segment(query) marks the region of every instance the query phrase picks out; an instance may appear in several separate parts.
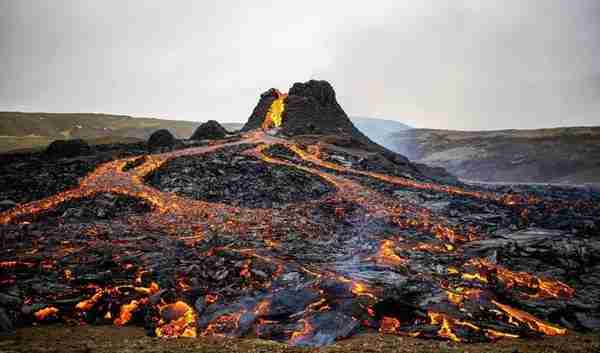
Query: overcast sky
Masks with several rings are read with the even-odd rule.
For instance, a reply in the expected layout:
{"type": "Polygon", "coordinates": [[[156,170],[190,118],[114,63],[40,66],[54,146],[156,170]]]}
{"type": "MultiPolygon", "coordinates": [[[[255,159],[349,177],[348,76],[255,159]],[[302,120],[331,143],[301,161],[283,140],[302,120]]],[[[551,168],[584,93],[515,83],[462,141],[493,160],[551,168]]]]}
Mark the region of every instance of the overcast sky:
{"type": "Polygon", "coordinates": [[[332,82],[341,105],[349,115],[393,119],[418,127],[464,129],[527,128],[600,124],[600,0],[504,0],[276,1],[52,0],[0,0],[0,110],[63,112],[103,112],[202,121],[214,119],[226,122],[245,122],[262,91],[274,86],[286,91],[293,82],[316,78],[332,82]]]}

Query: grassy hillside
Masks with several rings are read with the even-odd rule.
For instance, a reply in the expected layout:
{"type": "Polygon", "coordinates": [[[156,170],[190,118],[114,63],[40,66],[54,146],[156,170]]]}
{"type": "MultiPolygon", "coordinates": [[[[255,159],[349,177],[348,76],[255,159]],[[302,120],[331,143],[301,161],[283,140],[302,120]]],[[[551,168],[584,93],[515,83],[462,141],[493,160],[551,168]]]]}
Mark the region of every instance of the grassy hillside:
{"type": "Polygon", "coordinates": [[[600,183],[600,127],[570,127],[562,128],[527,130],[467,131],[416,129],[398,132],[393,135],[394,142],[393,149],[413,160],[430,165],[442,167],[461,178],[471,180],[497,182],[542,182],[565,183],[600,183]]]}
{"type": "MultiPolygon", "coordinates": [[[[87,140],[91,143],[105,143],[146,140],[157,129],[168,129],[176,136],[180,138],[188,138],[200,124],[200,122],[181,121],[150,118],[141,118],[119,115],[77,113],[70,114],[40,113],[0,112],[0,153],[12,150],[35,148],[47,146],[51,141],[58,139],[64,139],[81,138],[87,140]]],[[[242,124],[223,124],[227,129],[237,129],[242,124]]]]}

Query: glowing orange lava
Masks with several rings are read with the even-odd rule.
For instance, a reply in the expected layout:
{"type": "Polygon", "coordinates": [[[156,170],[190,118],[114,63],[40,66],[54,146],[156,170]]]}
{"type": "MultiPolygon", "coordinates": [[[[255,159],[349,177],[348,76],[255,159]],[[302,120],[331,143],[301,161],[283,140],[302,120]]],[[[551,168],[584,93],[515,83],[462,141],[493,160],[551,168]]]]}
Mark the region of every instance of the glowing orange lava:
{"type": "Polygon", "coordinates": [[[527,325],[531,329],[549,336],[565,335],[568,331],[566,329],[549,323],[539,319],[532,315],[526,312],[516,309],[504,304],[500,303],[496,301],[491,301],[509,316],[509,322],[517,325],[520,323],[527,325]]]}
{"type": "MultiPolygon", "coordinates": [[[[34,216],[67,201],[109,192],[138,197],[152,205],[152,213],[134,216],[127,220],[134,228],[162,231],[175,237],[181,227],[190,224],[188,237],[182,239],[192,244],[204,238],[202,230],[196,228],[199,224],[211,231],[237,235],[252,232],[263,239],[269,248],[281,248],[281,241],[273,239],[273,210],[255,209],[244,209],[223,204],[192,200],[152,188],[143,182],[146,176],[174,158],[212,152],[220,148],[245,144],[260,144],[244,153],[267,163],[290,166],[323,178],[337,189],[326,200],[348,201],[358,204],[372,217],[381,217],[402,228],[407,227],[427,232],[438,244],[423,243],[399,248],[433,253],[456,252],[465,243],[475,240],[478,236],[473,229],[451,225],[416,206],[402,203],[337,174],[325,172],[321,168],[348,174],[365,176],[399,186],[478,198],[495,201],[508,205],[534,203],[540,200],[516,195],[500,195],[464,190],[457,187],[421,182],[405,178],[358,170],[325,161],[325,154],[318,144],[308,146],[305,150],[294,144],[257,130],[246,134],[240,141],[186,149],[148,156],[143,164],[131,171],[123,171],[123,166],[137,157],[105,163],[83,179],[79,186],[42,200],[20,205],[0,215],[0,225],[15,222],[28,222],[25,217],[34,216]],[[263,151],[276,144],[285,145],[302,160],[318,167],[314,168],[267,156],[263,151]],[[241,215],[225,222],[220,215],[241,215]]],[[[475,267],[475,273],[464,273],[455,267],[448,267],[447,272],[456,280],[477,281],[461,287],[445,285],[448,300],[464,310],[465,300],[479,300],[483,289],[470,288],[498,280],[508,288],[524,287],[536,293],[526,295],[530,298],[572,298],[574,290],[562,282],[544,279],[522,272],[514,272],[483,259],[474,259],[464,265],[475,267]]],[[[160,310],[160,320],[155,330],[157,337],[196,337],[196,314],[191,306],[181,300],[171,304],[160,303],[155,306],[160,310]]],[[[134,285],[120,287],[136,294],[135,299],[122,300],[119,315],[113,322],[121,327],[131,321],[137,311],[150,303],[147,297],[159,293],[159,285],[152,281],[148,288],[142,286],[146,271],[129,264],[124,267],[135,274],[134,285]]],[[[454,341],[461,341],[455,328],[483,332],[491,339],[518,336],[476,326],[443,313],[427,312],[431,325],[439,325],[438,336],[454,341]]],[[[498,302],[492,301],[512,324],[522,325],[547,335],[561,335],[567,333],[565,329],[537,319],[532,315],[498,302]]],[[[380,241],[377,255],[369,254],[369,261],[392,267],[410,265],[409,261],[396,253],[398,246],[392,239],[380,241]]],[[[252,283],[253,273],[251,267],[256,258],[277,265],[277,270],[271,275],[275,278],[284,272],[283,260],[258,254],[255,249],[232,250],[252,258],[243,261],[239,274],[247,283],[252,283]]],[[[201,335],[218,335],[239,326],[240,317],[247,312],[243,311],[223,315],[209,325],[201,335]]],[[[74,305],[78,312],[89,312],[106,296],[121,296],[120,288],[97,288],[94,294],[74,305]]],[[[281,126],[285,95],[278,92],[262,126],[266,129],[281,126]]],[[[366,283],[345,278],[332,272],[331,276],[345,283],[354,295],[369,297],[373,302],[378,299],[375,289],[366,283]]],[[[315,330],[307,320],[301,318],[302,329],[291,333],[288,343],[295,345],[315,330]]],[[[392,317],[382,317],[379,332],[400,334],[400,320],[392,317]]],[[[48,307],[34,313],[37,321],[58,316],[58,308],[48,307]]],[[[13,269],[20,266],[33,267],[37,264],[15,261],[0,262],[0,270],[13,269]]],[[[254,314],[260,316],[268,313],[270,304],[267,300],[260,302],[254,309],[254,314]]],[[[177,278],[178,292],[189,292],[193,288],[186,278],[177,278]]],[[[322,298],[309,305],[307,311],[327,310],[326,300],[322,298]]],[[[299,266],[302,271],[318,279],[326,273],[299,266]]],[[[209,292],[203,299],[207,305],[215,303],[220,297],[209,292]]],[[[101,233],[101,227],[83,230],[86,236],[94,237],[101,233]]],[[[338,207],[333,210],[337,219],[348,217],[344,209],[338,207]]],[[[56,262],[46,261],[40,264],[43,269],[52,270],[56,262]]],[[[73,280],[73,273],[69,270],[64,270],[64,279],[73,280]]],[[[112,319],[111,312],[107,311],[104,318],[112,319]]],[[[416,337],[419,332],[407,333],[416,337]]]]}
{"type": "Polygon", "coordinates": [[[35,318],[39,321],[42,321],[51,318],[55,318],[60,310],[55,307],[48,307],[43,309],[39,310],[34,313],[35,318]]]}

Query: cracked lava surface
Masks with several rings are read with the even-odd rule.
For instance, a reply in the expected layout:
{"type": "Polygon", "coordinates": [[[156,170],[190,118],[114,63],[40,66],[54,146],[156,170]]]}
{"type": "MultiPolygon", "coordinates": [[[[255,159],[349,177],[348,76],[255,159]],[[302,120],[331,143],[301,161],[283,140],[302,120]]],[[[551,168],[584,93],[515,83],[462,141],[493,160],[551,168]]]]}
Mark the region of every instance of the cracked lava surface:
{"type": "Polygon", "coordinates": [[[192,148],[148,156],[140,166],[124,172],[125,166],[132,158],[107,162],[83,179],[78,187],[41,200],[21,205],[0,214],[0,228],[43,222],[41,215],[63,203],[106,193],[131,196],[152,206],[150,212],[133,214],[114,220],[108,227],[124,227],[131,234],[159,234],[174,241],[157,245],[174,247],[171,257],[177,258],[179,252],[186,254],[177,264],[175,273],[162,274],[161,265],[151,258],[135,261],[130,258],[144,255],[135,250],[135,238],[109,242],[115,248],[112,260],[123,274],[100,281],[79,279],[76,268],[60,261],[63,256],[70,255],[81,259],[97,245],[99,234],[108,232],[91,223],[81,229],[83,240],[61,245],[63,250],[32,260],[37,252],[47,254],[38,242],[31,242],[31,247],[5,250],[2,255],[2,285],[20,285],[20,272],[59,273],[66,286],[53,289],[46,295],[30,294],[25,301],[34,309],[22,322],[49,322],[53,321],[111,323],[118,326],[144,324],[151,334],[161,337],[238,336],[256,336],[299,346],[319,346],[367,330],[396,335],[473,342],[537,335],[565,335],[568,330],[559,323],[538,317],[505,295],[507,291],[524,303],[567,302],[577,294],[572,287],[558,280],[508,268],[463,250],[469,243],[487,237],[481,229],[449,223],[445,218],[409,201],[403,201],[363,185],[353,177],[374,179],[397,187],[476,199],[509,207],[544,202],[535,198],[475,191],[354,169],[323,160],[318,145],[302,146],[260,131],[246,133],[239,141],[192,148]],[[318,200],[305,201],[271,209],[245,208],[190,199],[161,191],[146,184],[145,177],[175,158],[204,154],[239,145],[250,145],[242,154],[273,165],[286,165],[324,179],[336,188],[318,200]],[[224,252],[239,257],[234,268],[217,268],[239,277],[249,290],[242,296],[215,288],[195,288],[195,259],[215,256],[224,252]],[[286,245],[290,230],[311,241],[320,256],[310,258],[286,245]],[[311,217],[323,204],[332,206],[331,218],[344,226],[340,231],[311,221],[311,217]],[[266,151],[274,145],[281,145],[293,152],[297,161],[270,156],[266,151]],[[398,283],[415,289],[421,297],[413,301],[391,292],[398,283]],[[217,235],[237,236],[241,241],[207,246],[202,243],[217,235]],[[370,224],[378,222],[393,231],[379,232],[370,224]],[[253,268],[257,262],[270,271],[253,268]]]}

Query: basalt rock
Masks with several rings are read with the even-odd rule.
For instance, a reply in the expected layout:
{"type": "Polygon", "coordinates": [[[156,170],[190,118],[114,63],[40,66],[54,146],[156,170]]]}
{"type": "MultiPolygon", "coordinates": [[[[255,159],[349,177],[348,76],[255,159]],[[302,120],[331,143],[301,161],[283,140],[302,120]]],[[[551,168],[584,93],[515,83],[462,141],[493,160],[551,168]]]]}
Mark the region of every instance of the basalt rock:
{"type": "Polygon", "coordinates": [[[151,149],[162,147],[169,147],[175,145],[176,140],[172,133],[165,129],[160,129],[162,130],[158,130],[151,135],[148,141],[148,145],[151,149]]]}
{"type": "Polygon", "coordinates": [[[286,109],[284,114],[283,133],[291,135],[310,134],[319,134],[323,135],[332,134],[350,135],[361,140],[367,139],[352,123],[337,101],[334,89],[327,81],[320,81],[312,80],[305,83],[295,83],[290,89],[286,104],[286,109]]]}
{"type": "Polygon", "coordinates": [[[56,140],[51,143],[46,149],[45,153],[49,156],[55,158],[65,158],[74,157],[82,155],[90,154],[91,148],[84,140],[80,139],[74,139],[70,140],[56,140]]]}
{"type": "Polygon", "coordinates": [[[198,127],[190,138],[192,140],[218,139],[222,139],[226,137],[227,133],[226,129],[221,126],[218,122],[213,120],[210,120],[202,124],[198,127]]]}

